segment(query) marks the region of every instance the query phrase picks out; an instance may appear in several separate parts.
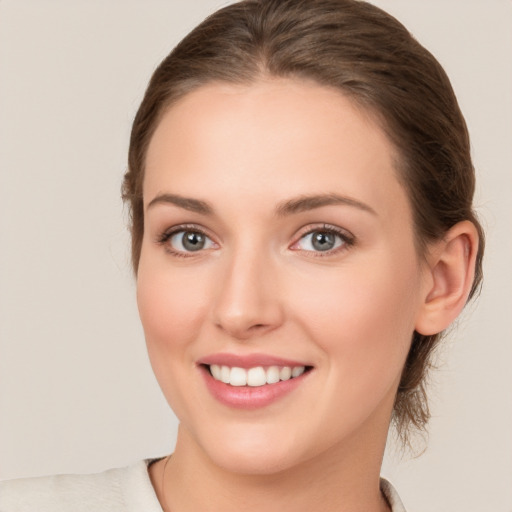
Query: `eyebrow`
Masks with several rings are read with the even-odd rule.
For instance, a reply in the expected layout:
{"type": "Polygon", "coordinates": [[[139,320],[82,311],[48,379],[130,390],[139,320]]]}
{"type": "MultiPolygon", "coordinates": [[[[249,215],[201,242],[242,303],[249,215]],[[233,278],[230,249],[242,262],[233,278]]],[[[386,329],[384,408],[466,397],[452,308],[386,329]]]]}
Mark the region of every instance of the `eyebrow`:
{"type": "Polygon", "coordinates": [[[377,216],[376,211],[368,205],[362,202],[352,198],[335,194],[319,194],[321,195],[302,196],[286,201],[278,206],[275,213],[279,216],[286,216],[330,205],[344,205],[354,207],[377,216]]]}
{"type": "Polygon", "coordinates": [[[158,204],[171,204],[193,212],[205,215],[212,215],[214,212],[213,208],[206,202],[201,200],[181,196],[175,194],[159,194],[149,202],[147,209],[148,209],[158,204]]]}
{"type": "MultiPolygon", "coordinates": [[[[335,194],[318,194],[320,195],[301,196],[286,201],[278,205],[276,209],[276,216],[282,217],[330,205],[344,205],[354,207],[377,216],[377,214],[374,209],[362,202],[352,198],[335,194]]],[[[148,209],[158,204],[171,204],[190,211],[204,215],[214,215],[214,208],[208,203],[204,201],[174,194],[160,194],[151,200],[146,209],[148,209]]]]}

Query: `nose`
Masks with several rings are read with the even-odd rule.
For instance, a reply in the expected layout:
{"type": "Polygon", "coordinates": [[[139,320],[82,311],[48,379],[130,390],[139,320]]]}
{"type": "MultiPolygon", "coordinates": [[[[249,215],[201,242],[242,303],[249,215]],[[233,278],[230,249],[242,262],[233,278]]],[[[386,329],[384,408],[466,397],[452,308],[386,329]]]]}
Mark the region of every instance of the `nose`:
{"type": "Polygon", "coordinates": [[[213,308],[214,322],[217,328],[237,339],[244,340],[263,335],[276,329],[282,324],[284,316],[283,305],[280,298],[279,283],[274,266],[269,258],[263,258],[251,251],[247,251],[233,256],[226,266],[225,272],[219,273],[219,292],[213,308]]]}

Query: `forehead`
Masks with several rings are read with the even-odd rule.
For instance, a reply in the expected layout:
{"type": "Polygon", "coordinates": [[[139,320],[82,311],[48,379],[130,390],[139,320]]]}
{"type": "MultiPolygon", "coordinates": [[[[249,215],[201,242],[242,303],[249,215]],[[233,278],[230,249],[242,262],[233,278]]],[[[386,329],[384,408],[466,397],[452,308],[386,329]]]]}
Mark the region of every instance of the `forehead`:
{"type": "Polygon", "coordinates": [[[306,81],[275,79],[248,85],[210,84],[188,94],[166,112],[154,134],[147,152],[144,192],[146,204],[154,194],[163,192],[167,188],[184,195],[195,196],[218,190],[228,196],[230,192],[249,195],[265,193],[271,201],[273,193],[281,194],[284,183],[290,195],[303,194],[305,186],[310,193],[335,191],[352,195],[367,202],[380,202],[391,194],[405,193],[396,178],[394,148],[372,115],[356,105],[339,91],[306,81]]]}

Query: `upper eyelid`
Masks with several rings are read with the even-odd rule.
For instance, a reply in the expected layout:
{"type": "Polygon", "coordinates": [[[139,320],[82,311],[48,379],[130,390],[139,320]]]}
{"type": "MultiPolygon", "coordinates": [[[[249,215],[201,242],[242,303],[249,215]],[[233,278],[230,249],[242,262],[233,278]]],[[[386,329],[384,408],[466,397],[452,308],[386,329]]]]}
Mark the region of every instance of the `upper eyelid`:
{"type": "Polygon", "coordinates": [[[198,224],[185,223],[172,226],[163,230],[157,235],[157,239],[161,239],[164,237],[169,237],[173,235],[182,231],[193,231],[198,232],[204,235],[213,240],[215,237],[211,234],[209,230],[198,224]]]}
{"type": "Polygon", "coordinates": [[[331,232],[337,234],[343,238],[350,240],[354,240],[355,236],[348,230],[344,228],[334,225],[327,223],[313,223],[305,226],[297,231],[297,235],[295,237],[296,241],[294,243],[303,237],[316,231],[326,231],[331,232]]]}
{"type": "Polygon", "coordinates": [[[209,239],[211,243],[215,246],[219,245],[211,235],[202,227],[194,224],[190,224],[186,224],[176,225],[159,232],[155,238],[155,242],[156,244],[164,247],[166,252],[175,257],[183,257],[188,258],[198,256],[206,251],[212,250],[212,247],[206,248],[202,248],[196,251],[185,251],[172,247],[171,241],[174,236],[182,232],[194,232],[199,233],[209,239]]]}
{"type": "Polygon", "coordinates": [[[290,250],[304,253],[306,255],[313,257],[330,257],[350,249],[356,242],[356,237],[349,231],[338,226],[324,223],[320,223],[315,226],[310,224],[302,228],[295,237],[293,242],[289,246],[290,250]],[[324,251],[307,250],[293,247],[298,245],[303,238],[315,232],[316,231],[324,231],[333,233],[342,240],[342,244],[336,248],[324,251]]]}
{"type": "MultiPolygon", "coordinates": [[[[292,246],[298,243],[300,239],[317,231],[326,231],[334,233],[342,238],[346,243],[350,244],[354,243],[356,237],[348,230],[339,226],[323,222],[316,223],[310,223],[297,230],[293,236],[292,241],[288,246],[292,246]]],[[[199,224],[193,223],[185,223],[175,225],[160,231],[156,237],[156,241],[161,243],[164,239],[167,240],[172,236],[182,231],[196,231],[210,238],[216,245],[220,245],[222,241],[219,241],[219,237],[212,234],[210,230],[199,224]]]]}

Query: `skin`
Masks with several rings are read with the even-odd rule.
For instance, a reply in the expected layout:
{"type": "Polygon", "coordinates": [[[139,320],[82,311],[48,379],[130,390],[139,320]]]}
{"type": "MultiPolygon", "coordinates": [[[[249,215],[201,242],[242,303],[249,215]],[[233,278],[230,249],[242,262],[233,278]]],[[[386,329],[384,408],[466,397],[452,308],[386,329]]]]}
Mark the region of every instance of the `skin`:
{"type": "MultiPolygon", "coordinates": [[[[396,176],[393,147],[375,121],[337,91],[306,82],[268,79],[249,86],[210,84],[188,94],[164,115],[148,148],[144,186],[145,226],[137,284],[137,298],[152,367],[164,394],[180,421],[177,446],[163,476],[163,461],[152,466],[150,471],[157,494],[169,511],[215,510],[376,511],[389,509],[379,491],[379,473],[395,394],[414,329],[439,329],[434,312],[442,310],[445,324],[458,313],[459,302],[451,308],[431,306],[453,288],[445,266],[439,267],[448,243],[458,262],[467,247],[469,228],[460,230],[424,260],[415,251],[412,216],[407,196],[396,176]],[[249,411],[231,408],[218,402],[209,392],[197,364],[198,359],[217,352],[243,354],[261,353],[305,362],[314,368],[296,389],[269,406],[249,411]],[[183,224],[208,234],[206,249],[188,253],[170,240],[163,243],[161,234],[183,224]],[[327,252],[314,251],[306,235],[327,225],[337,227],[351,242],[336,237],[339,247],[327,252]],[[306,196],[332,194],[349,200],[319,206],[303,203],[301,208],[290,208],[290,203],[306,196]],[[161,199],[166,194],[206,202],[211,212],[191,211],[188,203],[177,204],[161,199]]],[[[472,265],[466,264],[463,274],[470,277],[472,265]]],[[[459,288],[467,289],[464,278],[459,288]]]]}

